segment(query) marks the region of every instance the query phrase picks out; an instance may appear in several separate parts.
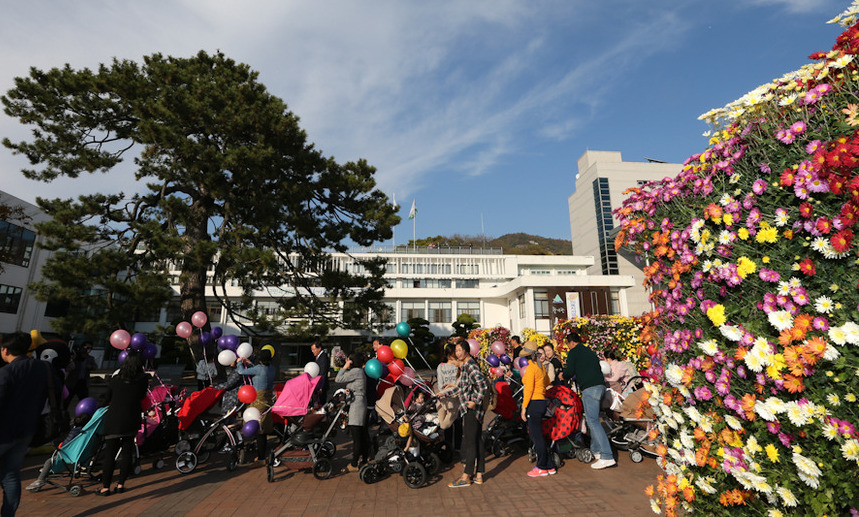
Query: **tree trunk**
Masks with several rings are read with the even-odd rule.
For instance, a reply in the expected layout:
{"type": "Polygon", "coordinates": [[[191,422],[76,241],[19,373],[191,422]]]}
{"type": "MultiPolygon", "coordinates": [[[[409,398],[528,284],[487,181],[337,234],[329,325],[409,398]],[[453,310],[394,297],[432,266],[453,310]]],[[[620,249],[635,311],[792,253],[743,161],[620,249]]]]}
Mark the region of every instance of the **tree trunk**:
{"type": "Polygon", "coordinates": [[[180,287],[180,308],[185,321],[190,321],[192,314],[199,310],[207,313],[205,295],[207,270],[212,261],[212,253],[208,251],[208,244],[211,239],[207,229],[208,214],[204,206],[204,201],[199,199],[194,201],[191,207],[191,219],[196,222],[187,225],[184,236],[185,240],[184,259],[182,265],[180,287]]]}

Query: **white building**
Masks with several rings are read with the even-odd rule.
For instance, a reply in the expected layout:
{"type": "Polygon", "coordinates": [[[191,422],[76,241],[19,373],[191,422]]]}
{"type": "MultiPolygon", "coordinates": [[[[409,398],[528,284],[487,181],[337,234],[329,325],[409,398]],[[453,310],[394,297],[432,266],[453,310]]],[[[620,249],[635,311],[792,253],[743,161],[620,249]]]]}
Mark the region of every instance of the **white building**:
{"type": "Polygon", "coordinates": [[[34,224],[48,218],[35,206],[0,190],[0,204],[11,207],[21,207],[25,215],[25,220],[0,221],[0,243],[7,261],[2,262],[3,271],[0,275],[0,333],[18,331],[29,332],[35,329],[47,336],[51,334],[50,321],[51,311],[57,308],[36,300],[27,286],[34,281],[41,279],[41,270],[50,253],[41,249],[36,245],[39,239],[34,230],[34,224]]]}
{"type": "Polygon", "coordinates": [[[620,207],[625,197],[623,193],[626,189],[639,186],[647,182],[675,176],[680,173],[682,165],[657,162],[624,162],[620,152],[586,151],[578,161],[578,173],[575,180],[575,193],[569,197],[569,207],[572,245],[575,254],[596,257],[594,265],[588,269],[588,274],[634,276],[635,287],[626,291],[629,314],[635,316],[652,310],[647,293],[643,286],[644,276],[642,270],[643,264],[637,264],[614,251],[614,231],[618,223],[612,215],[612,209],[620,207]]]}

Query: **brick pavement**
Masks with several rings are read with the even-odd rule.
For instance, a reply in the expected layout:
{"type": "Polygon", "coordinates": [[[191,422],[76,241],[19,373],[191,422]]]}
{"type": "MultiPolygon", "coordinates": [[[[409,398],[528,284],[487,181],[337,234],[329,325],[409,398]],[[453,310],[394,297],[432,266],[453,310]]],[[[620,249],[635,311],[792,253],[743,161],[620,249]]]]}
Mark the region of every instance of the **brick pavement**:
{"type": "MultiPolygon", "coordinates": [[[[177,516],[332,515],[377,516],[470,515],[517,516],[537,511],[545,515],[618,516],[652,515],[643,489],[654,480],[659,471],[653,459],[646,458],[643,463],[635,464],[621,451],[618,468],[596,471],[572,459],[555,476],[533,479],[524,475],[531,466],[523,455],[487,459],[487,480],[484,485],[450,490],[446,485],[462,472],[458,466],[446,467],[422,489],[409,489],[398,475],[370,485],[363,484],[356,473],[335,473],[330,479],[319,481],[308,471],[293,471],[277,468],[275,483],[267,483],[265,469],[261,463],[243,466],[231,473],[226,471],[226,456],[215,456],[190,475],[181,475],[173,467],[174,456],[164,456],[169,466],[156,472],[148,462],[141,475],[129,479],[126,493],[103,498],[93,495],[99,485],[88,484],[83,495],[75,497],[49,486],[37,493],[24,492],[19,512],[20,516],[177,516]]],[[[28,457],[22,476],[25,486],[35,478],[46,456],[28,457]]],[[[346,466],[350,446],[340,443],[334,459],[335,469],[346,466]]]]}

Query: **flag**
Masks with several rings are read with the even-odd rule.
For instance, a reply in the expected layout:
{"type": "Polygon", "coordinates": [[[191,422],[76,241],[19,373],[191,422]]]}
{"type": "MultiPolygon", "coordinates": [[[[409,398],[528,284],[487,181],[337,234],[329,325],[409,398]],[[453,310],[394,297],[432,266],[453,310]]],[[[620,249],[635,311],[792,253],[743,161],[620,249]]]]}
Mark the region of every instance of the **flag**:
{"type": "Polygon", "coordinates": [[[396,196],[397,195],[393,194],[393,200],[392,205],[394,210],[396,210],[400,207],[399,206],[396,201],[396,196]]]}
{"type": "Polygon", "coordinates": [[[408,218],[410,220],[414,219],[416,215],[416,204],[414,199],[409,213],[408,218]]]}

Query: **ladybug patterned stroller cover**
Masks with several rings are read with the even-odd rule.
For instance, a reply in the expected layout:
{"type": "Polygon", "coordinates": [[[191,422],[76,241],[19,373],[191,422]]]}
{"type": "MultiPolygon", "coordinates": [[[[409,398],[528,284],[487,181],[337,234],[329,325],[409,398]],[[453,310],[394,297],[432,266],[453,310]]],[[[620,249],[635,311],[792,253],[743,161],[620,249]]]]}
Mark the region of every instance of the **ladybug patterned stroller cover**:
{"type": "Polygon", "coordinates": [[[542,422],[544,436],[551,440],[556,441],[567,437],[576,432],[580,429],[583,412],[583,405],[580,396],[569,387],[564,385],[556,385],[545,391],[550,407],[555,406],[554,414],[542,422]]]}

